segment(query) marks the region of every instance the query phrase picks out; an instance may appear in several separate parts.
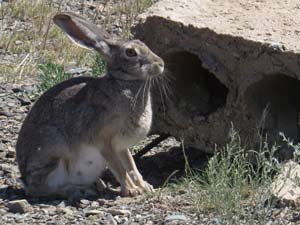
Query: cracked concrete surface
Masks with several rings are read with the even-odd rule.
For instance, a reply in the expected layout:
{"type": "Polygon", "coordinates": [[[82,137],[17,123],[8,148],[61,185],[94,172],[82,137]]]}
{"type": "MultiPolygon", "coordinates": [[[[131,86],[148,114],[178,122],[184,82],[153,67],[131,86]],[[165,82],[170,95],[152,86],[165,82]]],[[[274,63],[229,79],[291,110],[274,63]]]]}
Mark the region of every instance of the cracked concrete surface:
{"type": "Polygon", "coordinates": [[[145,42],[154,52],[163,57],[166,63],[167,73],[171,78],[169,84],[172,94],[162,102],[160,91],[157,87],[154,93],[155,116],[152,133],[168,133],[179,139],[183,138],[185,143],[208,152],[214,152],[215,144],[222,145],[228,138],[228,132],[232,125],[239,131],[244,142],[252,146],[258,142],[258,130],[265,134],[269,134],[271,140],[278,139],[278,133],[283,132],[296,141],[300,141],[300,128],[299,124],[300,106],[300,2],[296,0],[221,0],[161,0],[140,17],[140,21],[134,29],[135,37],[145,42]]]}

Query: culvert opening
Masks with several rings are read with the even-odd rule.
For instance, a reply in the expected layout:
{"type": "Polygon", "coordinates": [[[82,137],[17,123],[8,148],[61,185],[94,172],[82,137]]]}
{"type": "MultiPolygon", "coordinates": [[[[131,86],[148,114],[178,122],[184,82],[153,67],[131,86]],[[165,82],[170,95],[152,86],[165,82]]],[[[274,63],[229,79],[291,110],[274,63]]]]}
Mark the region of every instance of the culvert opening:
{"type": "Polygon", "coordinates": [[[259,119],[262,119],[262,123],[259,124],[263,134],[270,134],[274,137],[278,138],[279,132],[283,132],[287,136],[298,142],[300,141],[300,125],[299,127],[300,119],[300,81],[282,74],[276,74],[267,77],[249,87],[246,93],[246,103],[252,115],[259,119]]]}
{"type": "Polygon", "coordinates": [[[163,58],[166,64],[167,72],[175,79],[172,79],[172,83],[173,101],[179,111],[189,116],[207,116],[226,104],[226,100],[228,92],[227,87],[220,82],[215,76],[206,69],[202,67],[202,63],[197,55],[184,51],[179,51],[166,54],[163,58]]]}

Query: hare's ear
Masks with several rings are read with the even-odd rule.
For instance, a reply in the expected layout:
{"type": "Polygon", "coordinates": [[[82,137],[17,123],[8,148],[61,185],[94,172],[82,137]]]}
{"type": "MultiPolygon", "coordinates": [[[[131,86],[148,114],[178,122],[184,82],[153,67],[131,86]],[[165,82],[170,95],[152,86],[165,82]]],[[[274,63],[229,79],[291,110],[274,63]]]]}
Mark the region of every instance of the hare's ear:
{"type": "Polygon", "coordinates": [[[116,41],[110,40],[109,34],[102,30],[98,27],[80,16],[73,13],[62,13],[55,15],[53,19],[55,24],[59,26],[61,29],[67,33],[71,40],[82,47],[91,48],[97,51],[103,55],[107,60],[111,60],[112,56],[112,48],[116,45],[116,41]]]}

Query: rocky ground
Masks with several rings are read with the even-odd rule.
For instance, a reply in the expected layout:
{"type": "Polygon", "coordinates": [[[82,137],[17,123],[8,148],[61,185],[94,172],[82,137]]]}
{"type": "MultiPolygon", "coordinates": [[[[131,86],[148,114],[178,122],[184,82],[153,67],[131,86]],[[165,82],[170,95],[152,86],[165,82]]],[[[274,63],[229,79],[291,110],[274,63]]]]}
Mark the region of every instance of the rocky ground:
{"type": "MultiPolygon", "coordinates": [[[[8,84],[0,86],[0,188],[0,213],[1,217],[0,224],[30,224],[34,223],[47,224],[63,224],[67,223],[74,224],[90,223],[105,224],[199,224],[199,216],[188,211],[189,203],[167,195],[160,196],[156,194],[149,196],[142,196],[135,198],[121,198],[118,191],[113,191],[109,188],[105,189],[77,202],[71,202],[67,200],[56,200],[26,199],[19,177],[20,176],[15,159],[15,152],[14,148],[20,127],[23,120],[33,103],[26,96],[33,91],[35,91],[35,86],[29,85],[8,84]]],[[[138,165],[144,176],[149,182],[157,188],[161,187],[173,172],[177,170],[178,172],[171,180],[178,178],[184,174],[184,159],[180,145],[176,140],[169,138],[139,160],[138,165]]],[[[187,149],[188,158],[193,155],[192,165],[205,165],[206,157],[196,152],[192,149],[187,149]]],[[[116,183],[108,172],[105,177],[107,182],[110,182],[109,186],[116,188],[116,183]]],[[[140,145],[135,147],[135,149],[140,148],[151,140],[151,136],[140,145]]],[[[201,218],[202,222],[209,219],[201,218]]]]}
{"type": "MultiPolygon", "coordinates": [[[[0,198],[0,224],[132,224],[136,225],[141,224],[145,225],[158,224],[223,224],[222,219],[211,213],[206,212],[200,213],[195,211],[192,205],[184,196],[188,190],[180,190],[168,192],[161,192],[159,188],[163,187],[166,180],[170,178],[170,182],[176,182],[180,177],[185,175],[184,170],[185,160],[179,142],[171,138],[161,143],[137,162],[139,168],[146,180],[156,187],[156,192],[152,195],[141,196],[134,198],[123,198],[119,196],[118,187],[110,174],[106,173],[104,179],[107,184],[107,188],[94,193],[85,199],[75,202],[64,199],[27,199],[19,179],[19,173],[15,159],[15,152],[14,147],[21,124],[32,104],[27,95],[36,89],[34,85],[7,84],[0,86],[0,198]],[[174,171],[178,172],[172,175],[174,171]]],[[[299,209],[297,205],[278,205],[269,212],[269,224],[300,224],[300,219],[299,209]]],[[[204,155],[193,149],[186,148],[186,155],[192,167],[204,168],[207,162],[208,155],[204,155]]],[[[150,137],[134,148],[135,151],[153,139],[150,137]]],[[[248,224],[242,220],[239,224],[248,224]]]]}
{"type": "MultiPolygon", "coordinates": [[[[36,73],[23,74],[21,79],[6,79],[15,74],[5,74],[2,70],[0,82],[0,224],[149,224],[198,224],[197,215],[184,213],[182,209],[185,203],[177,200],[170,196],[151,195],[132,198],[120,198],[117,185],[110,174],[106,174],[104,179],[108,184],[108,188],[101,191],[96,190],[85,199],[75,202],[64,199],[55,199],[47,200],[26,198],[19,176],[20,176],[15,159],[15,146],[19,130],[24,119],[34,102],[30,97],[37,92],[36,83],[37,85],[36,73]],[[112,190],[111,186],[117,190],[112,190]]],[[[171,138],[152,150],[152,153],[137,162],[145,178],[157,188],[163,185],[166,180],[174,170],[179,170],[177,177],[184,174],[184,158],[178,142],[171,138]]],[[[62,4],[63,10],[79,12],[91,17],[95,16],[95,9],[99,10],[97,16],[101,18],[107,14],[106,9],[114,7],[115,1],[87,1],[83,3],[74,1],[69,1],[62,4]]],[[[14,21],[2,13],[0,32],[10,32],[16,28],[17,32],[24,32],[33,25],[25,19],[14,21]]],[[[0,45],[0,65],[26,58],[27,52],[12,53],[0,45]]],[[[121,31],[120,24],[113,23],[108,27],[110,32],[118,35],[121,31]]],[[[147,138],[140,146],[135,146],[134,151],[148,143],[152,138],[147,138]]],[[[0,1],[1,6],[14,3],[12,1],[0,1]]],[[[81,68],[73,68],[77,76],[81,68]]],[[[33,54],[33,61],[38,59],[38,55],[33,54]]],[[[21,39],[17,44],[23,45],[24,43],[21,39]]],[[[119,16],[114,12],[112,17],[119,16]]],[[[203,158],[200,154],[199,159],[203,158]]]]}
{"type": "MultiPolygon", "coordinates": [[[[30,97],[37,91],[37,85],[36,74],[29,74],[16,81],[2,82],[6,79],[0,79],[0,224],[113,224],[142,225],[165,224],[206,224],[226,224],[223,219],[208,211],[196,210],[192,204],[185,196],[190,190],[177,190],[163,191],[167,181],[171,183],[177,182],[180,178],[185,177],[185,155],[191,167],[199,169],[205,168],[209,156],[191,148],[186,148],[184,156],[180,143],[172,138],[168,138],[136,162],[145,179],[157,189],[154,194],[146,195],[133,198],[123,198],[119,196],[118,186],[108,171],[103,178],[107,187],[101,190],[95,189],[85,198],[75,202],[64,199],[27,199],[19,177],[20,176],[15,159],[15,145],[21,124],[34,102],[30,97]]],[[[299,205],[282,205],[278,204],[268,213],[267,224],[300,224],[299,205]]],[[[13,61],[20,58],[26,58],[26,53],[12,54],[0,48],[0,64],[6,61],[13,61]]],[[[86,14],[95,9],[95,4],[105,4],[106,1],[86,1],[86,14]]],[[[65,9],[81,11],[82,5],[70,0],[65,9]]],[[[148,137],[139,145],[131,149],[135,152],[151,141],[154,137],[148,137]]],[[[3,29],[9,30],[9,22],[6,17],[1,23],[3,29]]],[[[21,30],[30,25],[25,19],[24,21],[18,21],[21,30]]],[[[122,28],[118,24],[111,26],[113,32],[118,34],[122,28]]],[[[250,224],[241,218],[239,224],[250,224]]],[[[80,68],[75,67],[73,71],[81,71],[80,68]]],[[[0,0],[0,4],[9,2],[0,0]]]]}

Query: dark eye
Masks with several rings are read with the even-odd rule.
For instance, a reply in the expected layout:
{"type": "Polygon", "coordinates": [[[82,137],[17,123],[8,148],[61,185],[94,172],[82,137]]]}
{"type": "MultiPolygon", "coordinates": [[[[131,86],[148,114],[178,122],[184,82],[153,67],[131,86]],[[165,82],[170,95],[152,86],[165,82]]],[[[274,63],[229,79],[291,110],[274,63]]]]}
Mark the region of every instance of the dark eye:
{"type": "Polygon", "coordinates": [[[129,57],[136,57],[137,55],[137,51],[136,53],[135,49],[131,48],[129,48],[125,50],[125,54],[129,57]]]}

